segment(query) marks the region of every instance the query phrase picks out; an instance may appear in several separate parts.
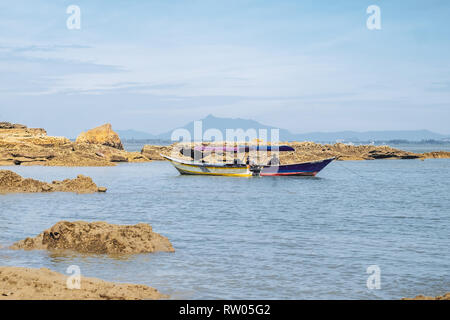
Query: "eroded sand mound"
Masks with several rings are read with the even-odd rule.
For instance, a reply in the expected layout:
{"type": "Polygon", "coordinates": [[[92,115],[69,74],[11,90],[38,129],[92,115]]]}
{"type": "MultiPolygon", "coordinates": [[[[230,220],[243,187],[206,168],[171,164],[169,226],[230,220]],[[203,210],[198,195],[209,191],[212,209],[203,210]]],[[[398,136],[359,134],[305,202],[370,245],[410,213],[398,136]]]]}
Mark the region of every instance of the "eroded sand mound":
{"type": "Polygon", "coordinates": [[[81,277],[80,285],[80,289],[69,289],[66,284],[68,276],[55,272],[45,268],[38,269],[17,267],[0,267],[0,299],[21,300],[48,300],[52,299],[71,300],[124,300],[159,299],[169,297],[160,293],[155,289],[145,285],[127,284],[109,282],[94,278],[81,277]]]}
{"type": "Polygon", "coordinates": [[[169,240],[165,237],[153,232],[151,226],[143,223],[134,225],[115,225],[104,222],[94,222],[90,223],[82,221],[73,222],[61,221],[43,232],[34,238],[27,238],[16,243],[10,248],[15,249],[24,249],[71,250],[83,253],[108,254],[120,254],[151,253],[160,251],[167,252],[175,252],[169,240]]]}
{"type": "Polygon", "coordinates": [[[78,175],[76,179],[66,179],[62,181],[53,181],[52,183],[48,183],[28,178],[25,179],[16,173],[9,170],[0,170],[0,193],[24,193],[47,192],[69,192],[84,193],[105,192],[106,188],[97,186],[92,180],[91,178],[83,175],[78,175]]]}

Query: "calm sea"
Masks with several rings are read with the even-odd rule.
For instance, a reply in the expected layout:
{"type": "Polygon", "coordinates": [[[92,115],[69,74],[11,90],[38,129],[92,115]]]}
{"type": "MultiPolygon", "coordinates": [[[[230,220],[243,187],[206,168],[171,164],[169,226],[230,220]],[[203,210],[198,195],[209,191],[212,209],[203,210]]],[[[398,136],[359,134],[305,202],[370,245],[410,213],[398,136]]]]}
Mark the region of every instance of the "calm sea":
{"type": "Polygon", "coordinates": [[[241,178],[182,176],[166,161],[138,164],[122,164],[116,167],[96,168],[29,167],[6,167],[24,176],[48,181],[73,177],[81,173],[92,177],[97,184],[109,188],[106,194],[81,195],[65,193],[0,195],[0,265],[44,267],[63,273],[71,265],[78,265],[83,275],[113,281],[147,284],[176,299],[254,298],[263,299],[396,299],[420,294],[437,295],[450,291],[450,159],[431,160],[390,160],[333,162],[315,178],[241,178]],[[169,237],[177,252],[134,255],[118,259],[102,255],[54,254],[43,251],[11,251],[6,246],[25,237],[34,236],[60,220],[104,221],[121,224],[150,223],[155,231],[169,237]],[[367,267],[377,265],[380,269],[381,289],[367,289],[367,267]]]}

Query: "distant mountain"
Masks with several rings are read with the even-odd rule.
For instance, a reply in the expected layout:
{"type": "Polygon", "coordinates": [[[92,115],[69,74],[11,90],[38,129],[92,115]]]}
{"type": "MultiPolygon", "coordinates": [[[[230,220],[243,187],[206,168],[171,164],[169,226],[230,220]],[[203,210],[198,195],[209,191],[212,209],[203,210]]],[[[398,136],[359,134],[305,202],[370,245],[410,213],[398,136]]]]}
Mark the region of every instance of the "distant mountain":
{"type": "Polygon", "coordinates": [[[360,141],[378,141],[401,140],[413,141],[432,140],[441,140],[446,138],[446,136],[426,130],[411,130],[409,131],[377,131],[357,132],[353,131],[331,132],[319,132],[300,134],[295,135],[297,140],[325,141],[327,142],[340,140],[345,141],[357,142],[360,141]]]}
{"type": "MultiPolygon", "coordinates": [[[[237,118],[224,118],[214,117],[213,115],[209,115],[201,120],[202,122],[202,133],[209,129],[217,129],[222,132],[224,139],[226,138],[226,129],[242,129],[245,131],[249,129],[255,129],[257,134],[259,129],[266,129],[268,135],[267,139],[270,140],[270,129],[279,129],[279,135],[285,139],[293,140],[294,136],[288,130],[282,129],[277,128],[272,126],[264,125],[256,121],[252,120],[237,118]]],[[[192,121],[187,124],[181,128],[189,131],[194,138],[194,121],[192,121]]],[[[161,139],[171,139],[171,137],[173,130],[172,130],[159,135],[157,136],[161,139]]]]}
{"type": "Polygon", "coordinates": [[[122,140],[141,140],[152,139],[156,139],[156,136],[152,134],[140,131],[132,130],[116,130],[116,132],[122,140]]]}
{"type": "MultiPolygon", "coordinates": [[[[226,129],[242,129],[246,131],[249,129],[255,129],[258,134],[258,129],[266,129],[268,135],[267,140],[270,140],[270,129],[279,129],[279,137],[280,141],[301,141],[332,142],[340,141],[347,142],[358,142],[381,141],[399,140],[416,141],[429,140],[444,141],[450,137],[427,130],[389,131],[373,131],[361,132],[351,131],[329,132],[315,132],[299,134],[292,133],[288,130],[262,124],[253,120],[237,118],[220,118],[212,115],[209,115],[202,119],[202,133],[209,129],[217,129],[222,132],[224,139],[226,136],[226,129]]],[[[170,140],[173,130],[157,135],[153,135],[148,133],[132,130],[117,130],[117,132],[122,139],[153,139],[170,140]]],[[[185,129],[191,133],[191,137],[194,137],[194,120],[180,128],[185,129]]]]}

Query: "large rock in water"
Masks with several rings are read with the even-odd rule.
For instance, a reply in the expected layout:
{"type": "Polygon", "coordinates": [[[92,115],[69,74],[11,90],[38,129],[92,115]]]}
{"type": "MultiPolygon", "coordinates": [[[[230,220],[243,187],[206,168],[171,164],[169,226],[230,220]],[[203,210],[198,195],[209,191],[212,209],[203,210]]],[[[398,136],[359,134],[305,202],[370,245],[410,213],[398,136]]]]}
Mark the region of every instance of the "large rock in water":
{"type": "Polygon", "coordinates": [[[14,244],[11,249],[24,249],[71,250],[83,253],[106,254],[121,254],[150,253],[159,251],[168,252],[175,252],[169,240],[165,237],[152,231],[152,226],[142,223],[134,225],[115,225],[104,222],[94,222],[90,223],[82,221],[71,222],[65,221],[61,221],[43,232],[34,238],[27,238],[14,244]]]}
{"type": "Polygon", "coordinates": [[[80,134],[76,139],[76,143],[81,143],[98,144],[108,146],[122,150],[124,149],[118,134],[112,130],[111,124],[108,123],[103,125],[87,131],[80,134]]]}

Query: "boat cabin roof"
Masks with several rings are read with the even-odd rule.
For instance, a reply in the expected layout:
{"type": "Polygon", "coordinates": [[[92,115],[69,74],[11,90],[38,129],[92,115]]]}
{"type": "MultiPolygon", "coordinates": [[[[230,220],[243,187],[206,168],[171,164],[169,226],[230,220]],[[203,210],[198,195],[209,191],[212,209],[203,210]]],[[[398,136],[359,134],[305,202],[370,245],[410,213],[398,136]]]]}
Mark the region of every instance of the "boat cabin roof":
{"type": "Polygon", "coordinates": [[[206,156],[212,152],[231,152],[238,153],[243,152],[258,151],[275,152],[279,152],[296,151],[293,147],[285,145],[278,146],[258,145],[253,146],[239,146],[235,147],[223,146],[196,146],[193,148],[182,148],[180,151],[181,154],[192,158],[200,159],[206,156]]]}

